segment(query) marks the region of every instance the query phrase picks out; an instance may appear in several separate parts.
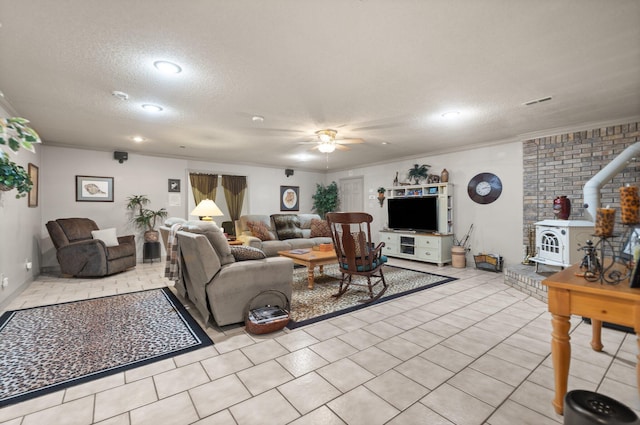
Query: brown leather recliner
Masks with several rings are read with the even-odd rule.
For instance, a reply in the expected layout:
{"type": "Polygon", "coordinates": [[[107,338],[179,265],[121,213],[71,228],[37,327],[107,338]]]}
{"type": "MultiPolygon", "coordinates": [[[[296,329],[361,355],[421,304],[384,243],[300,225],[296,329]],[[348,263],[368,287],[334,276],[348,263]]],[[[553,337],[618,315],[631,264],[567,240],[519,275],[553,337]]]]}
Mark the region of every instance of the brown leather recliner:
{"type": "Polygon", "coordinates": [[[62,274],[78,277],[97,277],[109,275],[123,271],[136,266],[136,248],[134,235],[121,236],[117,237],[118,245],[107,247],[101,239],[93,239],[91,231],[100,230],[94,221],[86,218],[65,218],[47,222],[46,226],[56,250],[57,259],[60,265],[62,274]]]}

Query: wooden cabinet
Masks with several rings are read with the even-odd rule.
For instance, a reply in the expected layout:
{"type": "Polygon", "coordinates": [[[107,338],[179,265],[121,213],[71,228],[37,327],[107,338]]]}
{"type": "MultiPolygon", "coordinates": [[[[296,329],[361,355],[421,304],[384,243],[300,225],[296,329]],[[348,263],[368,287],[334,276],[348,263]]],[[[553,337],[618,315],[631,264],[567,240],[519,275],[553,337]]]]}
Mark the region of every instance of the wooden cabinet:
{"type": "Polygon", "coordinates": [[[382,230],[380,234],[381,241],[385,242],[385,246],[383,249],[384,254],[388,256],[408,259],[426,262],[435,263],[441,266],[447,263],[451,263],[451,248],[453,244],[453,235],[449,235],[390,231],[382,230]]]}

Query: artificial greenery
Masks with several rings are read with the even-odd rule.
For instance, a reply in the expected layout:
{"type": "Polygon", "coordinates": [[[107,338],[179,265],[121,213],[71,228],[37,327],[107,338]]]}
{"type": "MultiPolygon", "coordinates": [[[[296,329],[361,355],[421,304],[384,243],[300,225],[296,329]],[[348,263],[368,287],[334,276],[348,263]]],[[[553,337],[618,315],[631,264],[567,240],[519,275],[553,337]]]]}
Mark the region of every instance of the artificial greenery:
{"type": "Polygon", "coordinates": [[[326,213],[335,211],[339,205],[338,190],[337,183],[334,181],[325,187],[323,184],[316,184],[316,193],[312,195],[313,201],[313,210],[317,212],[324,220],[326,213]]]}
{"type": "Polygon", "coordinates": [[[379,187],[377,190],[378,193],[380,194],[384,194],[386,191],[387,190],[383,187],[379,187]]]}
{"type": "Polygon", "coordinates": [[[24,197],[32,190],[33,184],[27,171],[21,166],[10,160],[8,154],[4,152],[0,152],[0,185],[7,189],[5,190],[17,189],[18,193],[15,198],[24,197]]]}
{"type": "Polygon", "coordinates": [[[17,152],[21,147],[33,153],[36,153],[33,144],[41,143],[40,138],[36,131],[27,126],[30,120],[18,117],[12,117],[10,118],[0,118],[0,145],[7,145],[13,152],[17,152]]]}
{"type": "Polygon", "coordinates": [[[131,221],[136,224],[141,230],[150,231],[154,231],[155,229],[157,219],[167,217],[167,212],[165,208],[156,211],[144,208],[144,207],[150,203],[150,199],[145,195],[133,195],[127,198],[128,203],[127,205],[127,209],[132,210],[134,214],[131,221]]]}
{"type": "Polygon", "coordinates": [[[414,164],[413,168],[409,169],[408,175],[409,179],[415,179],[415,185],[419,184],[420,180],[428,178],[428,173],[430,166],[425,164],[422,165],[414,164]]]}

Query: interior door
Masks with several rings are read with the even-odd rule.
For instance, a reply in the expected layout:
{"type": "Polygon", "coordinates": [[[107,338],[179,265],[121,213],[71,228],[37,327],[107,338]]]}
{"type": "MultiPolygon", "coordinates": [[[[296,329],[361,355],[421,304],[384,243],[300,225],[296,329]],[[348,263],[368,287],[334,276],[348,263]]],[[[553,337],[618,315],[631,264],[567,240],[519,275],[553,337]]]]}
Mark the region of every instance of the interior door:
{"type": "Polygon", "coordinates": [[[339,210],[344,212],[353,211],[364,211],[364,186],[363,177],[357,177],[351,178],[340,179],[339,184],[339,195],[340,201],[339,210]]]}

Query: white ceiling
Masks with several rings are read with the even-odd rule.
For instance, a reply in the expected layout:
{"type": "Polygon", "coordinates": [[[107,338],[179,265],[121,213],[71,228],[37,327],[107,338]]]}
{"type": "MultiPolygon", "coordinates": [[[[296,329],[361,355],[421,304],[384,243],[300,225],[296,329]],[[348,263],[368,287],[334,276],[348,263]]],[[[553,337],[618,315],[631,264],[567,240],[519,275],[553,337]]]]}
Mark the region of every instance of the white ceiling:
{"type": "Polygon", "coordinates": [[[183,0],[58,0],[54,1],[0,0],[0,88],[11,113],[30,119],[46,144],[180,157],[311,170],[344,169],[366,164],[459,150],[467,147],[499,143],[640,118],[640,1],[636,0],[183,0]],[[314,131],[325,128],[338,129],[338,137],[364,138],[365,143],[326,155],[311,149],[314,131]],[[151,63],[162,59],[180,63],[184,72],[169,78],[157,72],[151,63]],[[157,103],[165,108],[162,113],[150,114],[140,108],[141,103],[157,103]],[[526,107],[523,103],[552,95],[552,100],[526,107]],[[111,95],[114,89],[130,94],[126,102],[111,95]],[[442,113],[453,110],[461,112],[456,119],[443,119],[442,113]],[[148,139],[138,144],[130,139],[137,134],[148,139]],[[253,123],[252,115],[264,116],[263,123],[253,123]]]}

